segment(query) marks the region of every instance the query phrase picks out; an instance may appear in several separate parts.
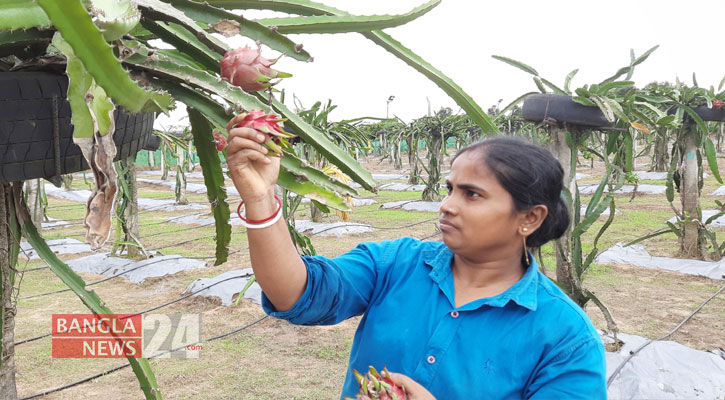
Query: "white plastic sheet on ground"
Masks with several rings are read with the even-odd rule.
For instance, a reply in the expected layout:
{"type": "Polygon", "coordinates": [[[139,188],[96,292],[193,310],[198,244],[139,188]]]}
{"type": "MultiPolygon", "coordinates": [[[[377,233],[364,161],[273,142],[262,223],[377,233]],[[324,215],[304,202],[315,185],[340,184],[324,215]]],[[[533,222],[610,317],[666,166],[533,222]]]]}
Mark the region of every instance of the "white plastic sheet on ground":
{"type": "MultiPolygon", "coordinates": [[[[176,187],[176,181],[141,178],[137,178],[137,182],[141,182],[151,184],[163,186],[173,189],[177,188],[176,187]]],[[[186,191],[199,194],[206,194],[207,190],[205,184],[187,182],[186,187],[186,191]]]]}
{"type": "Polygon", "coordinates": [[[417,200],[404,200],[400,201],[389,202],[385,203],[380,206],[381,209],[401,209],[409,211],[416,211],[439,212],[441,202],[429,202],[417,200]]]}
{"type": "Polygon", "coordinates": [[[63,198],[70,201],[79,202],[87,202],[87,201],[91,194],[91,190],[66,190],[62,188],[58,188],[51,184],[45,184],[45,189],[46,195],[51,196],[63,198]]]}
{"type": "MultiPolygon", "coordinates": [[[[720,210],[703,210],[702,213],[703,218],[703,222],[705,222],[711,217],[720,212],[720,210]]],[[[724,215],[714,220],[709,224],[712,226],[716,226],[721,227],[725,226],[725,215],[724,215]]],[[[668,222],[675,223],[678,219],[676,216],[669,219],[668,222]]]]}
{"type": "Polygon", "coordinates": [[[42,222],[41,224],[43,229],[52,229],[65,226],[69,224],[67,221],[65,221],[50,217],[47,217],[48,221],[49,222],[42,222]]]}
{"type": "Polygon", "coordinates": [[[635,171],[635,173],[639,179],[644,180],[662,180],[667,179],[668,172],[659,172],[639,171],[635,171]]]}
{"type": "Polygon", "coordinates": [[[621,243],[617,243],[616,245],[606,250],[596,257],[595,261],[601,263],[616,263],[627,264],[649,268],[655,268],[683,273],[687,274],[705,276],[714,279],[725,279],[725,259],[717,262],[650,256],[643,245],[637,244],[626,247],[621,243]]]}
{"type": "MultiPolygon", "coordinates": [[[[188,178],[199,179],[203,179],[203,174],[200,170],[195,172],[185,172],[185,177],[188,178]]],[[[162,176],[162,170],[147,170],[145,171],[137,171],[137,174],[143,174],[155,176],[162,176]]],[[[175,177],[177,173],[173,170],[168,170],[168,177],[175,177]]]]}
{"type": "Polygon", "coordinates": [[[721,196],[725,196],[725,186],[720,186],[719,188],[715,190],[712,194],[715,195],[721,196]]]}
{"type": "Polygon", "coordinates": [[[156,256],[152,258],[145,260],[136,261],[124,258],[115,257],[111,257],[109,253],[97,254],[68,261],[67,263],[75,272],[85,272],[109,276],[120,276],[134,283],[139,284],[149,278],[154,278],[177,273],[182,271],[198,269],[205,267],[205,262],[200,260],[187,258],[177,255],[156,256]]]}
{"type": "Polygon", "coordinates": [[[586,178],[590,176],[589,174],[580,173],[576,173],[575,176],[575,180],[578,180],[586,178]]]}
{"type": "MultiPolygon", "coordinates": [[[[666,185],[659,185],[639,184],[637,187],[637,193],[646,194],[664,194],[666,189],[666,185]]],[[[587,184],[579,186],[580,194],[585,195],[593,194],[596,190],[598,184],[587,184]]],[[[634,185],[625,185],[614,193],[620,194],[623,193],[632,193],[634,189],[634,185]]],[[[604,191],[608,193],[608,188],[605,187],[604,191]]]]}
{"type": "Polygon", "coordinates": [[[324,223],[318,223],[307,220],[295,220],[295,228],[301,233],[318,236],[338,236],[371,232],[375,230],[372,226],[365,224],[352,223],[346,222],[324,223]]]}
{"type": "MultiPolygon", "coordinates": [[[[376,200],[369,198],[354,198],[353,196],[352,201],[352,206],[355,207],[366,206],[374,204],[378,203],[377,202],[376,200]]],[[[310,199],[308,198],[303,198],[301,202],[301,204],[306,204],[310,203],[310,199]]],[[[289,197],[293,198],[297,196],[297,194],[292,192],[289,192],[289,197]]]]}
{"type": "MultiPolygon", "coordinates": [[[[175,200],[169,199],[153,199],[140,197],[138,200],[138,205],[140,209],[148,210],[165,211],[198,210],[210,208],[208,204],[196,203],[191,203],[183,205],[176,204],[175,200]]],[[[47,195],[66,199],[72,201],[86,203],[91,193],[89,190],[69,190],[61,189],[49,184],[45,185],[47,195]]]]}
{"type": "MultiPolygon", "coordinates": [[[[586,214],[587,204],[582,204],[580,210],[580,215],[582,215],[582,216],[586,214]]],[[[610,213],[609,208],[607,208],[602,212],[601,216],[606,216],[610,215],[610,213]]],[[[615,210],[615,215],[621,214],[620,210],[616,209],[615,210]]]]}
{"type": "Polygon", "coordinates": [[[371,174],[373,179],[382,181],[383,180],[393,180],[404,179],[408,179],[409,176],[407,175],[397,173],[395,174],[375,173],[371,174]]]}
{"type": "MultiPolygon", "coordinates": [[[[650,344],[633,357],[621,370],[608,388],[608,398],[614,400],[647,399],[725,399],[725,360],[714,353],[692,349],[672,341],[659,341],[650,344]]],[[[618,338],[626,343],[617,353],[606,352],[607,372],[608,379],[616,368],[635,350],[649,339],[634,335],[619,334],[618,338]]],[[[612,343],[612,338],[604,336],[603,341],[612,343]]]]}
{"type": "MultiPolygon", "coordinates": [[[[182,224],[186,225],[209,226],[213,226],[215,222],[214,218],[207,213],[198,213],[182,216],[174,217],[167,220],[167,222],[182,224]]],[[[236,215],[236,210],[233,210],[230,218],[229,223],[233,226],[241,226],[241,221],[236,215]]]]}
{"type": "MultiPolygon", "coordinates": [[[[212,278],[201,278],[194,281],[184,290],[183,294],[192,293],[213,285],[215,285],[207,289],[193,295],[195,296],[214,297],[220,298],[223,306],[230,306],[236,300],[234,296],[241,292],[250,278],[248,275],[252,274],[252,268],[245,268],[247,269],[229,271],[212,278]]],[[[255,282],[249,287],[245,293],[244,298],[249,299],[256,304],[261,305],[261,297],[262,291],[260,286],[255,282]]]]}
{"type": "Polygon", "coordinates": [[[186,210],[202,210],[211,208],[209,204],[197,203],[177,204],[174,200],[168,199],[164,200],[158,199],[138,198],[138,207],[143,210],[166,211],[172,212],[186,210]]]}
{"type": "Polygon", "coordinates": [[[377,201],[373,199],[367,198],[354,198],[352,199],[353,203],[353,207],[358,207],[371,205],[377,203],[377,201]]]}
{"type": "MultiPolygon", "coordinates": [[[[156,185],[164,186],[172,189],[176,188],[176,181],[169,181],[154,179],[138,178],[137,181],[156,185]]],[[[187,192],[190,192],[198,194],[207,194],[207,189],[205,184],[193,183],[187,182],[186,187],[187,192]]],[[[235,186],[226,186],[225,189],[227,196],[239,196],[239,193],[235,186]]]]}
{"type": "Polygon", "coordinates": [[[388,183],[378,187],[379,190],[398,191],[410,191],[421,192],[427,187],[423,184],[413,185],[405,183],[388,183]]]}
{"type": "MultiPolygon", "coordinates": [[[[56,239],[47,241],[48,245],[53,252],[60,255],[67,254],[77,254],[87,252],[91,252],[92,250],[89,244],[70,238],[65,238],[63,239],[56,239]]],[[[36,251],[28,242],[22,241],[20,245],[21,249],[19,255],[22,256],[27,256],[31,259],[35,259],[39,258],[36,251]]]]}
{"type": "MultiPolygon", "coordinates": [[[[663,180],[667,179],[668,172],[663,172],[641,171],[635,171],[635,175],[636,174],[640,180],[663,180]]],[[[707,173],[703,173],[703,178],[707,178],[709,176],[707,173]]]]}
{"type": "MultiPolygon", "coordinates": [[[[370,232],[376,230],[372,226],[364,224],[345,222],[323,223],[317,223],[306,220],[295,220],[295,228],[300,232],[308,235],[331,236],[338,236],[370,232]]],[[[189,225],[206,226],[213,226],[215,222],[213,218],[208,216],[208,214],[192,214],[192,215],[170,218],[167,222],[189,225]]],[[[233,216],[229,221],[232,226],[242,226],[240,218],[233,216]]]]}

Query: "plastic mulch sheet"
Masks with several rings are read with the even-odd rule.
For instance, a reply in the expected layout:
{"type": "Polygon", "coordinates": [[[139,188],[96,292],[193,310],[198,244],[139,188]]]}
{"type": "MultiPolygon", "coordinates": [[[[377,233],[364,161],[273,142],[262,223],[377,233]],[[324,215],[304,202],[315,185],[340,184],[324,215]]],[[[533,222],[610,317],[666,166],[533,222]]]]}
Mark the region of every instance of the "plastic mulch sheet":
{"type": "Polygon", "coordinates": [[[650,256],[643,245],[637,244],[628,247],[624,247],[622,243],[617,244],[606,250],[596,257],[595,261],[601,263],[616,263],[627,264],[649,268],[655,268],[683,273],[687,274],[705,276],[714,279],[725,279],[725,259],[718,262],[714,262],[686,259],[680,259],[665,257],[650,256]]]}
{"type": "MultiPolygon", "coordinates": [[[[659,185],[639,184],[637,187],[637,193],[646,194],[664,194],[666,190],[666,185],[659,185]]],[[[595,192],[598,185],[596,184],[586,184],[579,186],[580,194],[585,195],[593,194],[595,192]]],[[[620,194],[625,193],[632,193],[634,189],[634,185],[625,185],[614,193],[620,194]]],[[[608,188],[605,187],[605,192],[608,192],[608,188]]]]}
{"type": "Polygon", "coordinates": [[[179,255],[156,256],[145,260],[136,261],[124,258],[116,257],[111,257],[108,253],[92,255],[68,261],[67,263],[75,272],[85,272],[109,276],[120,276],[134,283],[139,284],[149,278],[155,278],[177,273],[183,271],[197,269],[205,267],[205,262],[200,260],[185,258],[179,255]]]}
{"type": "MultiPolygon", "coordinates": [[[[62,255],[65,254],[77,254],[87,252],[91,252],[92,250],[89,244],[70,238],[60,239],[48,240],[47,243],[51,250],[56,254],[62,255]]],[[[35,259],[39,258],[36,251],[33,248],[28,242],[22,241],[20,247],[21,249],[19,255],[28,257],[30,259],[35,259]]]]}
{"type": "Polygon", "coordinates": [[[380,206],[381,209],[401,209],[409,211],[418,211],[439,212],[441,202],[428,202],[417,200],[404,200],[400,201],[397,201],[385,203],[380,206]]]}
{"type": "Polygon", "coordinates": [[[413,185],[405,183],[388,183],[378,187],[379,190],[394,191],[410,191],[421,192],[427,187],[423,184],[413,185]]]}
{"type": "MultiPolygon", "coordinates": [[[[608,389],[608,399],[703,399],[725,399],[725,359],[713,352],[696,350],[672,341],[656,341],[648,345],[628,361],[612,382],[608,389]]],[[[606,352],[607,379],[629,355],[633,351],[649,340],[635,335],[619,334],[618,338],[626,343],[617,353],[606,352]]],[[[602,338],[606,342],[614,342],[610,336],[606,336],[602,338]]]]}
{"type": "MultiPolygon", "coordinates": [[[[177,204],[173,199],[160,199],[138,198],[138,205],[140,209],[148,210],[165,211],[196,210],[208,209],[210,204],[195,203],[191,203],[183,205],[177,204]]],[[[86,203],[91,193],[89,190],[70,190],[60,189],[46,183],[45,188],[47,195],[61,198],[72,201],[86,203]]]]}
{"type": "MultiPolygon", "coordinates": [[[[705,222],[711,217],[720,212],[720,210],[703,210],[702,212],[703,222],[705,222]]],[[[725,215],[724,215],[712,221],[708,225],[721,227],[725,226],[725,215]]],[[[668,221],[674,223],[679,219],[676,217],[671,217],[668,221]]]]}
{"type": "Polygon", "coordinates": [[[375,230],[371,225],[346,222],[322,223],[317,223],[306,220],[295,220],[295,228],[301,233],[311,236],[338,236],[371,232],[375,230]]]}
{"type": "MultiPolygon", "coordinates": [[[[201,278],[194,281],[184,290],[183,294],[192,293],[207,287],[211,286],[209,289],[198,292],[193,296],[214,297],[220,298],[223,306],[231,306],[236,299],[234,296],[239,293],[246,285],[252,273],[251,267],[246,269],[229,271],[212,278],[201,278]]],[[[262,292],[260,286],[255,282],[249,287],[245,293],[244,298],[249,299],[256,304],[261,305],[261,296],[262,292]]]]}

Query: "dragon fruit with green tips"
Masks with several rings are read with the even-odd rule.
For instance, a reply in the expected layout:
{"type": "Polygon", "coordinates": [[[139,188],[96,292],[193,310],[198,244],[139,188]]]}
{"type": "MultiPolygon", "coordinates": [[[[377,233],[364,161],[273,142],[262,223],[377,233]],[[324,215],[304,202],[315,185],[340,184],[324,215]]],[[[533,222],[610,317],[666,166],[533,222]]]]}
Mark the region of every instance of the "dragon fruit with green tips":
{"type": "Polygon", "coordinates": [[[350,397],[345,397],[346,400],[407,400],[407,395],[404,389],[396,385],[390,377],[389,371],[384,366],[382,375],[373,367],[369,366],[369,372],[364,375],[355,370],[352,370],[360,387],[360,392],[354,398],[350,397]]]}
{"type": "Polygon", "coordinates": [[[221,76],[232,84],[240,87],[247,92],[252,92],[267,89],[277,82],[271,82],[271,79],[290,77],[293,75],[272,69],[271,67],[277,60],[270,60],[261,56],[260,50],[246,47],[240,48],[227,52],[221,61],[221,76]]]}
{"type": "Polygon", "coordinates": [[[276,115],[268,114],[261,110],[253,110],[246,114],[241,114],[232,119],[226,128],[230,130],[235,127],[247,127],[252,128],[262,133],[265,137],[264,146],[268,148],[273,155],[282,155],[282,149],[292,147],[286,139],[296,136],[283,130],[278,124],[284,121],[279,119],[276,115]]]}

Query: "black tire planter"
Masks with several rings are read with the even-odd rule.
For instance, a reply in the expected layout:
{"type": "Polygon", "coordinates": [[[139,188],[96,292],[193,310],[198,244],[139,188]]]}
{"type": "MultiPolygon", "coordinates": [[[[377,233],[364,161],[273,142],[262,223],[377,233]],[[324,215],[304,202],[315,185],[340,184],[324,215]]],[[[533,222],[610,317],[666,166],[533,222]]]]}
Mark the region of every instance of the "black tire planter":
{"type": "Polygon", "coordinates": [[[725,122],[725,110],[721,108],[717,109],[710,108],[706,106],[699,106],[697,107],[692,107],[693,111],[705,121],[712,121],[725,122]]]}
{"type": "Polygon", "coordinates": [[[558,122],[565,122],[569,124],[585,128],[606,128],[614,126],[604,116],[600,109],[595,106],[587,106],[577,103],[572,100],[572,96],[552,94],[533,94],[526,97],[522,107],[522,114],[524,119],[536,122],[541,122],[548,119],[552,119],[558,122]]]}
{"type": "MultiPolygon", "coordinates": [[[[59,175],[82,171],[89,168],[78,146],[72,142],[71,108],[66,98],[69,78],[65,75],[48,72],[0,72],[0,182],[8,182],[39,178],[57,181],[59,175]],[[54,97],[57,111],[57,129],[54,108],[54,97]]],[[[115,126],[114,141],[117,147],[116,161],[136,153],[146,145],[152,131],[155,117],[153,113],[131,114],[118,109],[114,112],[115,126]]]]}
{"type": "Polygon", "coordinates": [[[154,151],[158,150],[160,148],[161,142],[161,137],[160,137],[156,135],[150,135],[148,139],[148,140],[143,148],[143,150],[154,151]]]}

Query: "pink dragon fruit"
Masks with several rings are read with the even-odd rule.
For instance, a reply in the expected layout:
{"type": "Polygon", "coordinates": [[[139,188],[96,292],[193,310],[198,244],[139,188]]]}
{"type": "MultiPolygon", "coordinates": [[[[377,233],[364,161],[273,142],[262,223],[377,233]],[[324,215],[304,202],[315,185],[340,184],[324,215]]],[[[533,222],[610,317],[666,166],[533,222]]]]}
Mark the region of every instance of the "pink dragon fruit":
{"type": "Polygon", "coordinates": [[[357,371],[353,370],[355,376],[360,386],[360,392],[354,398],[346,397],[345,400],[407,400],[407,395],[403,388],[399,387],[391,380],[389,371],[384,366],[382,375],[373,367],[370,365],[368,373],[364,376],[357,371]]]}
{"type": "Polygon", "coordinates": [[[223,151],[227,144],[227,142],[225,138],[221,133],[216,130],[213,131],[213,136],[215,140],[216,147],[218,151],[223,151]]]}
{"type": "Polygon", "coordinates": [[[278,60],[269,60],[261,56],[259,49],[253,49],[246,46],[244,48],[240,48],[227,52],[221,61],[221,76],[232,84],[240,87],[247,92],[252,92],[265,89],[273,85],[270,81],[272,79],[289,77],[293,75],[269,68],[278,60]]]}
{"type": "Polygon", "coordinates": [[[260,132],[265,135],[265,139],[264,146],[268,148],[274,155],[282,155],[282,148],[288,148],[291,144],[285,139],[294,137],[294,135],[284,131],[278,124],[284,120],[278,120],[276,115],[268,114],[261,110],[254,110],[243,116],[239,115],[230,121],[227,127],[228,130],[234,127],[250,127],[260,132]]]}
{"type": "Polygon", "coordinates": [[[712,107],[716,109],[719,109],[723,107],[723,101],[719,100],[713,100],[712,103],[712,107]]]}

